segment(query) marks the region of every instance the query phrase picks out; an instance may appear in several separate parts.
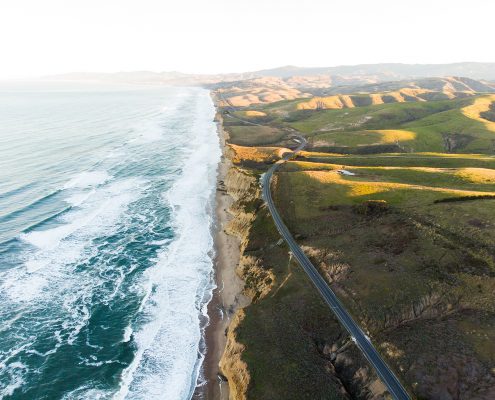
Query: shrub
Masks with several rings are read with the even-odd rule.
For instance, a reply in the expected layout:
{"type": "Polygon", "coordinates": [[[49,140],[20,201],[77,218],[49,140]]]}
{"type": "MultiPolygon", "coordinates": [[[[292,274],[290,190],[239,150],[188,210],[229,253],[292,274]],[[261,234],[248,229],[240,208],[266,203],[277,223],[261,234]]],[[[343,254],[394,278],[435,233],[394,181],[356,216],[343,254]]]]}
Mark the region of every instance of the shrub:
{"type": "Polygon", "coordinates": [[[354,211],[358,214],[369,216],[375,215],[379,215],[389,210],[389,204],[384,200],[367,200],[356,206],[354,206],[354,211]]]}

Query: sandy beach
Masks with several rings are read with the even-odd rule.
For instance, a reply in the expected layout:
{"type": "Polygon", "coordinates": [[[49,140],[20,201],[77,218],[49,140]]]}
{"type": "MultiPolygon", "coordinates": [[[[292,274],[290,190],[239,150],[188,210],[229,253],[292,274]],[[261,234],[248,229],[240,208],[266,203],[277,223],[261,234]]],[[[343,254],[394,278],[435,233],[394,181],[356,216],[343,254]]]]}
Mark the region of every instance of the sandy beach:
{"type": "Polygon", "coordinates": [[[205,330],[205,337],[206,353],[202,368],[202,373],[207,384],[196,390],[194,399],[228,399],[229,395],[228,383],[220,372],[218,365],[223,353],[226,342],[226,331],[232,316],[239,306],[245,305],[250,301],[241,293],[244,285],[236,273],[236,268],[238,264],[240,255],[239,247],[240,243],[238,238],[225,233],[224,228],[232,217],[228,211],[233,201],[232,197],[225,191],[224,184],[225,179],[231,165],[231,160],[225,155],[226,145],[225,133],[220,122],[217,123],[220,142],[222,149],[222,158],[218,169],[217,178],[214,233],[215,237],[215,260],[214,264],[216,288],[208,306],[209,324],[205,330]]]}

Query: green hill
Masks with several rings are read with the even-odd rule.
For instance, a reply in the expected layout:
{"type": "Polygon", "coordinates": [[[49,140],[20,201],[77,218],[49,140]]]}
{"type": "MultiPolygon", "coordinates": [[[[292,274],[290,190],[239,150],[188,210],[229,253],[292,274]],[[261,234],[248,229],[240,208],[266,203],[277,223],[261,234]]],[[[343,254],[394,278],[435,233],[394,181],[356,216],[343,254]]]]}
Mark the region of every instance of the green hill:
{"type": "MultiPolygon", "coordinates": [[[[267,114],[260,120],[269,120],[280,127],[296,129],[308,136],[311,150],[328,152],[361,154],[387,152],[422,152],[427,151],[451,153],[479,153],[492,154],[495,150],[495,136],[494,109],[495,95],[478,95],[468,98],[434,101],[420,101],[370,105],[359,107],[331,109],[297,109],[302,104],[306,104],[308,100],[285,101],[257,108],[267,114]]],[[[260,121],[258,116],[252,120],[260,121]]]]}

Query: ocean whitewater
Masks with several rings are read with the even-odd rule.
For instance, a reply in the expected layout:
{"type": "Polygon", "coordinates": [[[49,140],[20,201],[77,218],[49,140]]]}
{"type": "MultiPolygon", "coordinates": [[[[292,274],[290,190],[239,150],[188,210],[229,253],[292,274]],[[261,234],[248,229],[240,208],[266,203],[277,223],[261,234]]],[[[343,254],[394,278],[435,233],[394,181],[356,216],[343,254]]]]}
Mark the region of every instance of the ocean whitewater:
{"type": "Polygon", "coordinates": [[[0,399],[190,399],[197,384],[202,359],[201,346],[203,329],[207,322],[206,309],[213,287],[213,262],[212,215],[217,165],[221,154],[214,118],[214,107],[207,90],[196,88],[127,88],[77,87],[59,84],[55,86],[10,86],[0,92],[0,399]]]}

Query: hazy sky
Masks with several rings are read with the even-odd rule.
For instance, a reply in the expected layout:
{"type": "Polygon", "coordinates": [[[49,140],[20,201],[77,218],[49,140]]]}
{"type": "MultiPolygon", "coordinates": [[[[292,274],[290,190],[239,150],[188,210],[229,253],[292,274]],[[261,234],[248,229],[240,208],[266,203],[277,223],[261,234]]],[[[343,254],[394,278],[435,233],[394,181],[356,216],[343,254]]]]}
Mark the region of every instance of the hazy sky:
{"type": "Polygon", "coordinates": [[[437,63],[464,61],[495,61],[495,54],[492,50],[495,0],[315,0],[179,0],[0,0],[0,78],[29,77],[62,72],[91,71],[105,72],[139,70],[198,72],[240,72],[284,65],[317,66],[384,62],[437,63]]]}

